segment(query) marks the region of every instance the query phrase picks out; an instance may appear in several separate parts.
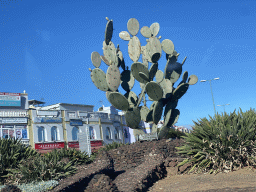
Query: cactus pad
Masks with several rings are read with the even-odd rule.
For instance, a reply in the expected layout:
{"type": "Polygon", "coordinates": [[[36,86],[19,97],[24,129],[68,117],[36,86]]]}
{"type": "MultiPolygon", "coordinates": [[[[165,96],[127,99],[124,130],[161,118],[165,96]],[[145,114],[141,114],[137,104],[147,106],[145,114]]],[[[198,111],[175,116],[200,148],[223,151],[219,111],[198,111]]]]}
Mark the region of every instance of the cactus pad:
{"type": "Polygon", "coordinates": [[[153,62],[151,59],[152,59],[152,57],[155,53],[159,53],[160,55],[159,59],[160,59],[162,51],[161,46],[161,44],[158,38],[154,37],[150,37],[148,43],[146,45],[146,50],[148,53],[149,58],[150,56],[150,60],[148,61],[153,62]]]}
{"type": "Polygon", "coordinates": [[[193,85],[197,83],[198,81],[198,77],[195,75],[190,75],[189,80],[188,78],[188,83],[189,85],[193,85]]]}
{"type": "Polygon", "coordinates": [[[119,33],[119,37],[124,40],[129,41],[131,39],[130,35],[127,31],[123,31],[119,33]]]}
{"type": "Polygon", "coordinates": [[[101,64],[101,58],[99,53],[97,52],[92,52],[91,55],[91,60],[93,64],[96,68],[99,68],[101,64]]]}
{"type": "Polygon", "coordinates": [[[169,54],[173,54],[174,49],[174,45],[172,41],[168,39],[166,39],[162,41],[161,46],[163,50],[165,53],[171,55],[169,54]]]}
{"type": "Polygon", "coordinates": [[[149,76],[146,76],[148,75],[142,72],[139,72],[139,76],[144,80],[148,82],[150,81],[149,78],[149,76]]]}
{"type": "Polygon", "coordinates": [[[180,85],[173,91],[172,95],[173,94],[172,100],[175,101],[173,100],[177,100],[179,99],[185,94],[189,87],[189,84],[187,83],[185,83],[180,85]]]}
{"type": "Polygon", "coordinates": [[[126,97],[120,93],[118,92],[111,92],[110,94],[109,92],[108,98],[107,98],[110,103],[117,109],[124,111],[127,111],[129,107],[129,103],[126,97]]]}
{"type": "Polygon", "coordinates": [[[150,38],[151,36],[151,31],[149,27],[145,26],[143,27],[142,27],[140,31],[142,35],[146,38],[150,38]]]}
{"type": "Polygon", "coordinates": [[[126,91],[130,91],[133,87],[135,82],[135,79],[130,70],[124,70],[121,74],[121,84],[122,88],[126,91]]]}
{"type": "Polygon", "coordinates": [[[149,123],[153,123],[153,109],[149,110],[149,111],[146,117],[146,121],[145,122],[149,123]]]}
{"type": "Polygon", "coordinates": [[[142,72],[148,76],[149,74],[149,72],[147,68],[141,63],[133,63],[131,67],[131,70],[132,74],[136,80],[140,82],[141,83],[147,83],[147,81],[143,79],[139,76],[139,72],[142,72]]]}
{"type": "Polygon", "coordinates": [[[132,18],[128,20],[127,24],[127,28],[130,34],[133,36],[137,35],[137,34],[139,30],[139,23],[137,19],[133,18],[132,18]]]}
{"type": "MultiPolygon", "coordinates": [[[[182,65],[179,63],[172,60],[168,60],[167,63],[165,70],[165,74],[164,74],[166,79],[170,79],[173,84],[178,80],[182,72],[182,65]]],[[[174,56],[170,59],[175,59],[175,56],[174,56]]]]}
{"type": "Polygon", "coordinates": [[[155,76],[157,71],[158,71],[158,63],[153,63],[150,68],[149,73],[149,80],[152,81],[153,80],[155,76]]]}
{"type": "Polygon", "coordinates": [[[130,57],[132,61],[137,62],[140,56],[141,52],[141,45],[139,40],[137,36],[133,36],[129,42],[128,45],[128,49],[129,57],[130,57]]]}
{"type": "Polygon", "coordinates": [[[150,110],[149,109],[147,106],[142,106],[140,110],[141,118],[142,121],[146,121],[147,116],[150,110]]]}
{"type": "Polygon", "coordinates": [[[152,117],[153,115],[153,121],[155,124],[159,124],[158,123],[161,118],[163,110],[164,105],[163,104],[163,100],[161,99],[158,101],[157,102],[154,107],[153,113],[152,117]]]}
{"type": "Polygon", "coordinates": [[[174,125],[176,122],[177,124],[178,118],[179,120],[180,111],[177,109],[173,109],[169,111],[166,116],[164,122],[164,126],[170,127],[174,125]]]}
{"type": "Polygon", "coordinates": [[[137,108],[139,106],[142,99],[145,93],[146,86],[143,86],[143,88],[140,94],[139,99],[137,104],[137,108]]]}
{"type": "Polygon", "coordinates": [[[161,55],[159,54],[161,53],[154,53],[151,58],[152,63],[155,63],[159,61],[157,60],[159,60],[161,55]]]}
{"type": "Polygon", "coordinates": [[[109,20],[106,25],[105,34],[105,41],[107,45],[108,45],[112,38],[113,30],[113,21],[111,20],[109,20]]]}
{"type": "MultiPolygon", "coordinates": [[[[155,77],[156,77],[156,82],[159,83],[163,81],[164,77],[164,75],[162,71],[161,70],[157,70],[155,77]]],[[[161,85],[161,84],[160,83],[160,85],[161,85]]]]}
{"type": "Polygon", "coordinates": [[[178,100],[174,101],[169,101],[166,106],[165,108],[164,115],[165,117],[167,113],[171,110],[176,108],[178,103],[178,100]]]}
{"type": "Polygon", "coordinates": [[[128,92],[124,95],[127,99],[129,103],[129,107],[131,108],[136,106],[138,101],[138,97],[137,96],[133,91],[130,91],[128,92]]]}
{"type": "Polygon", "coordinates": [[[108,61],[111,66],[111,61],[113,65],[117,66],[118,64],[118,58],[116,53],[116,49],[113,43],[110,40],[109,45],[104,46],[103,44],[103,52],[105,57],[108,61]]]}
{"type": "Polygon", "coordinates": [[[106,58],[104,57],[106,56],[101,56],[103,55],[100,56],[103,62],[109,66],[110,66],[110,64],[106,58]]]}
{"type": "Polygon", "coordinates": [[[124,116],[125,116],[125,119],[128,127],[135,129],[138,129],[139,128],[140,120],[141,122],[140,109],[137,107],[133,107],[135,108],[129,108],[126,112],[124,116]]]}
{"type": "Polygon", "coordinates": [[[107,83],[109,88],[110,88],[111,91],[116,91],[118,88],[120,84],[120,72],[118,67],[114,65],[110,65],[112,66],[109,66],[107,71],[106,78],[107,83]]]}
{"type": "Polygon", "coordinates": [[[147,83],[146,87],[146,91],[149,97],[155,101],[156,101],[160,100],[163,96],[163,90],[160,85],[159,86],[156,82],[152,81],[148,83],[147,83]]]}
{"type": "Polygon", "coordinates": [[[101,69],[97,68],[96,68],[92,70],[91,74],[91,78],[95,86],[99,89],[103,91],[108,91],[109,88],[107,84],[106,78],[106,74],[101,69]]]}
{"type": "Polygon", "coordinates": [[[152,36],[155,37],[156,37],[156,36],[158,33],[160,29],[160,27],[159,23],[155,22],[156,23],[151,24],[150,28],[152,36]]]}
{"type": "Polygon", "coordinates": [[[172,82],[168,79],[164,79],[161,83],[160,81],[160,86],[162,87],[165,93],[165,94],[170,93],[173,91],[173,86],[172,82]]]}

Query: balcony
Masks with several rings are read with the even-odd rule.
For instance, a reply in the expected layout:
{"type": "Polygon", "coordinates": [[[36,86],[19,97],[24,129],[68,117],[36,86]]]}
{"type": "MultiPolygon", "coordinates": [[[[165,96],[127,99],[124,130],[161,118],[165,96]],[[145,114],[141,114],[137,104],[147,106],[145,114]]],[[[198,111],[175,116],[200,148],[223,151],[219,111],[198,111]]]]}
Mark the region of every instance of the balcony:
{"type": "Polygon", "coordinates": [[[86,115],[88,116],[82,116],[78,117],[80,118],[84,121],[86,121],[88,117],[89,119],[89,121],[99,121],[99,118],[101,118],[101,122],[121,122],[121,117],[120,115],[110,114],[98,112],[90,112],[86,115]]]}

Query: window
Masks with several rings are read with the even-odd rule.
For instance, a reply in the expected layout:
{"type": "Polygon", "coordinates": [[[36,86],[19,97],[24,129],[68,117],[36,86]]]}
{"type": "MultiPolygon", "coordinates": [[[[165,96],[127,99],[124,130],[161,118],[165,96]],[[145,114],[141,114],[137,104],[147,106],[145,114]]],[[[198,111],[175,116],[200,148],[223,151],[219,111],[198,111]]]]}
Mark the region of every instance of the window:
{"type": "Polygon", "coordinates": [[[51,128],[51,137],[52,141],[57,141],[58,140],[57,137],[57,127],[55,126],[51,128]]]}
{"type": "Polygon", "coordinates": [[[90,139],[95,139],[95,133],[94,128],[90,126],[89,129],[90,139]]]}
{"type": "Polygon", "coordinates": [[[75,118],[75,112],[69,112],[68,115],[69,118],[75,118]]]}
{"type": "Polygon", "coordinates": [[[106,129],[106,139],[111,139],[111,135],[110,128],[108,126],[106,129]]]}
{"type": "Polygon", "coordinates": [[[39,127],[38,130],[38,142],[44,142],[45,140],[45,131],[44,127],[39,127]]]}
{"type": "Polygon", "coordinates": [[[114,131],[115,139],[119,139],[119,132],[117,128],[116,127],[114,131]]]}
{"type": "Polygon", "coordinates": [[[77,127],[73,127],[72,132],[72,140],[77,141],[78,139],[78,131],[79,131],[77,127]]]}

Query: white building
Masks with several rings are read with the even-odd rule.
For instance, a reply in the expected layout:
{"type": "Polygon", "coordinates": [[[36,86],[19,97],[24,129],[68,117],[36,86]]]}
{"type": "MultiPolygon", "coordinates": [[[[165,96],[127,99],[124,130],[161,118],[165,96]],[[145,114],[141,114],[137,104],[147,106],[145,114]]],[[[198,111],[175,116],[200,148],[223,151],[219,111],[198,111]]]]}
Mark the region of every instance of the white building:
{"type": "Polygon", "coordinates": [[[28,126],[27,128],[28,122],[28,94],[24,92],[25,93],[18,93],[0,92],[0,138],[6,139],[9,138],[14,138],[21,139],[21,143],[28,145],[29,143],[28,126]]]}

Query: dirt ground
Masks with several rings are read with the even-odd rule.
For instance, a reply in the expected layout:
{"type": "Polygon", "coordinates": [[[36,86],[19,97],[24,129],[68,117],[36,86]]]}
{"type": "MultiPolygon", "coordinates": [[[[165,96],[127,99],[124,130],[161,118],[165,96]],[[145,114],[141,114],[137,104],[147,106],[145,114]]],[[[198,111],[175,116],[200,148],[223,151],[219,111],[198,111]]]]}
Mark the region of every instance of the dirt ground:
{"type": "Polygon", "coordinates": [[[177,191],[181,192],[190,191],[230,191],[256,191],[256,169],[246,167],[239,170],[227,173],[219,173],[215,175],[214,174],[208,175],[210,174],[204,174],[175,175],[171,175],[172,171],[172,167],[167,167],[167,177],[159,181],[152,186],[148,191],[151,192],[172,192],[177,191]],[[233,189],[227,189],[231,187],[233,189]]]}

